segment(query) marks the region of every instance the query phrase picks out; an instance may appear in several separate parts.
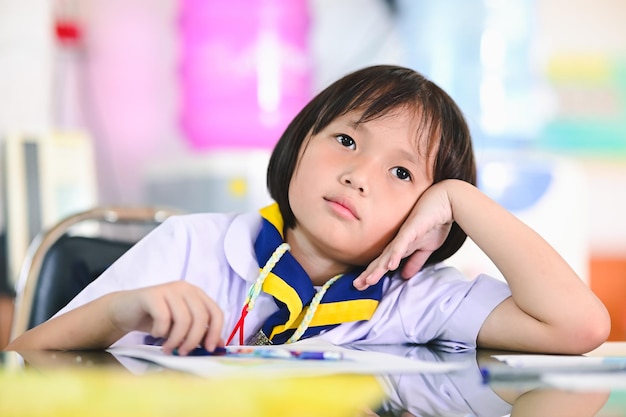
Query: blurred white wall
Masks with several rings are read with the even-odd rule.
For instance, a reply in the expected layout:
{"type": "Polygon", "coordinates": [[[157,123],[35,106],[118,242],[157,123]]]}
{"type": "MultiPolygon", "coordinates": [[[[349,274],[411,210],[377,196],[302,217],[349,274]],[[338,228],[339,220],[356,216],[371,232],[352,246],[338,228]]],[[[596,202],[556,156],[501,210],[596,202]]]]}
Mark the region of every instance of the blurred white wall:
{"type": "MultiPolygon", "coordinates": [[[[0,5],[0,144],[5,136],[12,132],[25,132],[34,133],[46,131],[50,127],[51,73],[51,39],[49,34],[51,7],[49,0],[35,0],[27,2],[16,0],[1,0],[0,5]]],[[[4,229],[4,204],[0,204],[0,232],[4,229]]],[[[0,165],[0,196],[3,195],[3,169],[0,165]]]]}
{"type": "MultiPolygon", "coordinates": [[[[605,71],[603,57],[613,57],[617,62],[626,60],[626,3],[622,0],[589,0],[572,2],[567,0],[540,0],[538,4],[538,25],[534,36],[536,48],[533,55],[539,68],[545,68],[553,57],[582,57],[582,63],[590,65],[592,71],[605,71]]],[[[576,160],[585,173],[589,187],[586,208],[588,210],[589,244],[591,255],[603,258],[626,258],[626,221],[622,218],[626,208],[626,155],[609,153],[597,155],[590,151],[588,154],[576,155],[576,160]]],[[[577,103],[562,103],[579,111],[591,112],[599,114],[606,112],[605,103],[599,101],[593,96],[585,97],[583,94],[577,103]]],[[[603,81],[590,78],[589,83],[580,89],[588,88],[593,93],[593,87],[603,81]]],[[[577,68],[572,68],[574,74],[577,68]]],[[[626,137],[622,140],[626,143],[626,137]]]]}
{"type": "Polygon", "coordinates": [[[9,131],[27,130],[35,132],[44,131],[50,127],[52,66],[51,9],[50,0],[31,0],[27,2],[18,0],[1,0],[0,5],[0,134],[9,131]]]}
{"type": "Polygon", "coordinates": [[[585,51],[596,53],[613,53],[624,54],[626,50],[626,5],[623,0],[538,0],[537,5],[537,14],[538,22],[535,33],[536,45],[534,56],[540,60],[544,60],[554,53],[578,53],[585,51]]]}

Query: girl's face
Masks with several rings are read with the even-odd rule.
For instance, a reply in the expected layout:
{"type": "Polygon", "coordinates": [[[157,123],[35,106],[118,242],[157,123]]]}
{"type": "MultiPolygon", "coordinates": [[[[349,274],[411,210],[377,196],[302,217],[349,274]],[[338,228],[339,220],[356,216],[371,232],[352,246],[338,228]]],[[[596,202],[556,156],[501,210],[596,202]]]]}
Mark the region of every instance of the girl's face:
{"type": "Polygon", "coordinates": [[[402,109],[368,122],[357,124],[360,114],[353,112],[337,118],[324,129],[303,143],[289,189],[289,201],[296,220],[296,227],[287,233],[287,240],[292,246],[294,254],[299,252],[314,253],[323,258],[330,259],[347,266],[364,265],[376,257],[393,237],[422,193],[432,184],[432,158],[428,158],[424,141],[417,137],[418,123],[416,112],[402,109]]]}

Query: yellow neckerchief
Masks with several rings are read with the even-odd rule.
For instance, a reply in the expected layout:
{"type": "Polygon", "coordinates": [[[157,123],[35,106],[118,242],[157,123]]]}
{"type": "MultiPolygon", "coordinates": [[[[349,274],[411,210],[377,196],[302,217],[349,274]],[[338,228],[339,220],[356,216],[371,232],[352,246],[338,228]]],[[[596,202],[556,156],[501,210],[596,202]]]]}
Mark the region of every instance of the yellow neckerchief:
{"type": "Polygon", "coordinates": [[[383,280],[363,291],[355,289],[352,282],[362,270],[355,270],[338,277],[334,277],[331,285],[327,287],[318,305],[309,311],[309,306],[317,293],[308,275],[291,254],[287,251],[277,256],[277,248],[285,249],[283,233],[283,220],[277,204],[273,204],[260,210],[263,220],[263,225],[255,243],[255,249],[259,265],[266,265],[270,260],[275,263],[270,271],[261,272],[260,278],[264,275],[261,285],[263,291],[273,296],[279,309],[267,319],[261,330],[265,342],[279,344],[295,341],[291,337],[303,320],[310,319],[307,326],[297,338],[307,338],[343,323],[370,319],[375,311],[382,296],[383,280]]]}

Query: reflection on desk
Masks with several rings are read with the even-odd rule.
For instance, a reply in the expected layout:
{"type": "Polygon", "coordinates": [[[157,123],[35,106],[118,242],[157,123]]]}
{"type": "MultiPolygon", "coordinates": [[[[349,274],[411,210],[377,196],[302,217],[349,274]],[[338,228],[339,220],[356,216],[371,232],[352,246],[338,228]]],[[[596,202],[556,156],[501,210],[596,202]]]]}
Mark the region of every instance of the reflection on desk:
{"type": "Polygon", "coordinates": [[[0,377],[0,416],[78,415],[103,416],[145,415],[164,416],[176,415],[299,416],[502,416],[511,414],[521,416],[626,416],[626,392],[611,392],[606,390],[570,391],[529,384],[498,386],[483,385],[478,364],[491,359],[487,351],[451,353],[423,346],[352,346],[356,349],[376,350],[416,359],[441,362],[460,361],[469,364],[460,370],[444,373],[381,375],[339,375],[318,377],[280,378],[202,378],[161,368],[155,365],[127,358],[122,361],[107,352],[64,352],[34,351],[2,354],[2,369],[0,377]]]}
{"type": "Polygon", "coordinates": [[[570,417],[613,416],[626,416],[626,393],[617,394],[623,403],[617,408],[604,409],[610,396],[610,391],[602,390],[587,392],[573,392],[548,387],[538,381],[531,383],[524,381],[517,384],[510,383],[505,386],[489,385],[483,384],[480,369],[481,364],[495,359],[490,358],[494,352],[484,350],[461,352],[451,352],[423,346],[372,346],[367,348],[382,349],[386,352],[422,360],[443,362],[462,361],[468,364],[459,370],[441,374],[408,374],[379,377],[385,390],[385,398],[378,410],[379,416],[474,416],[479,417],[486,416],[497,417],[510,415],[531,417],[540,416],[566,416],[570,417]]]}

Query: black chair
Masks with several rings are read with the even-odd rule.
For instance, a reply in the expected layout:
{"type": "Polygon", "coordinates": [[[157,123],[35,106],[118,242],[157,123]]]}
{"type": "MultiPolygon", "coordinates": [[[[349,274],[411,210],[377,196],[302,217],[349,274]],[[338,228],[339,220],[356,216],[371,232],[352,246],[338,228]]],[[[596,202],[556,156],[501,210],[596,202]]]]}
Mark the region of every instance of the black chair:
{"type": "Polygon", "coordinates": [[[27,330],[49,319],[124,253],[141,237],[151,229],[177,211],[159,208],[145,207],[102,207],[75,214],[66,218],[47,231],[37,236],[30,245],[18,279],[16,295],[15,311],[11,334],[11,341],[27,330]],[[95,223],[114,224],[117,231],[113,236],[107,236],[99,225],[95,228],[99,231],[83,235],[75,233],[80,224],[95,223]],[[121,229],[133,229],[131,233],[119,233],[121,229]]]}

